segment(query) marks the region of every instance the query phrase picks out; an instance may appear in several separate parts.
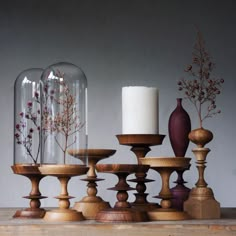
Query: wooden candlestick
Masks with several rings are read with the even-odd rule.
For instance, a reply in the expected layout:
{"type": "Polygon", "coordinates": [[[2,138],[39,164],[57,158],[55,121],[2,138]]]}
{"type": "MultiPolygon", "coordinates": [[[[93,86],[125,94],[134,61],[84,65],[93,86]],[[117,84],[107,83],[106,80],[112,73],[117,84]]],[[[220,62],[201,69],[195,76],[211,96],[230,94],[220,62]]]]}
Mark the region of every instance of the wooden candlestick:
{"type": "Polygon", "coordinates": [[[15,174],[22,175],[26,177],[31,181],[32,187],[31,191],[29,195],[30,196],[25,196],[24,198],[30,199],[30,208],[28,208],[21,210],[17,210],[13,217],[16,218],[29,218],[27,219],[34,218],[43,218],[46,212],[44,209],[40,208],[41,204],[40,199],[46,198],[47,197],[41,195],[39,188],[39,186],[40,180],[45,176],[40,173],[40,172],[37,165],[20,164],[16,164],[10,167],[12,168],[12,169],[15,174]]]}
{"type": "Polygon", "coordinates": [[[69,200],[74,197],[69,196],[67,188],[68,184],[69,181],[71,177],[86,174],[89,168],[84,166],[85,165],[54,165],[51,164],[47,165],[43,165],[39,167],[40,172],[45,175],[57,177],[60,182],[61,187],[61,191],[60,195],[56,197],[59,201],[59,208],[54,210],[48,211],[46,213],[44,217],[45,220],[50,221],[79,221],[84,220],[82,213],[75,210],[69,208],[70,206],[70,202],[69,200]]]}
{"type": "Polygon", "coordinates": [[[99,212],[98,213],[96,217],[96,221],[101,222],[135,222],[148,221],[148,217],[146,213],[147,212],[143,212],[132,209],[130,204],[131,203],[127,202],[128,196],[127,190],[128,191],[133,190],[133,188],[132,188],[127,184],[126,179],[128,175],[135,172],[138,165],[120,164],[97,164],[96,169],[100,172],[115,174],[118,178],[119,179],[117,184],[112,188],[108,188],[111,190],[117,191],[117,201],[115,204],[114,208],[103,210],[99,212]]]}
{"type": "MultiPolygon", "coordinates": [[[[118,135],[116,136],[119,141],[120,144],[123,145],[131,146],[131,150],[135,155],[137,159],[137,164],[142,165],[140,159],[145,157],[147,153],[151,150],[150,147],[151,146],[161,145],[165,136],[166,135],[152,134],[121,134],[123,135],[118,135]]],[[[129,180],[137,183],[136,188],[137,193],[135,195],[135,200],[132,204],[132,206],[138,209],[143,210],[148,210],[161,207],[156,203],[149,203],[147,200],[148,193],[145,193],[146,189],[146,182],[150,182],[154,181],[146,178],[147,174],[146,174],[149,168],[138,168],[135,174],[135,179],[129,180]]]]}
{"type": "Polygon", "coordinates": [[[214,194],[211,188],[207,187],[208,184],[206,182],[204,178],[204,171],[206,167],[206,157],[210,150],[209,148],[203,148],[199,147],[192,150],[196,158],[197,162],[196,162],[199,175],[199,177],[195,188],[193,188],[190,192],[188,200],[184,202],[184,210],[188,212],[191,217],[197,219],[215,219],[220,218],[220,206],[219,202],[215,200],[214,195],[214,194]]]}
{"type": "Polygon", "coordinates": [[[85,152],[87,153],[88,159],[89,170],[87,173],[87,178],[81,180],[88,182],[87,187],[87,193],[88,195],[84,197],[81,201],[75,202],[73,209],[82,212],[86,220],[87,219],[95,219],[96,216],[98,212],[104,209],[110,208],[110,206],[109,202],[105,202],[101,197],[97,196],[97,186],[96,182],[104,180],[97,177],[95,169],[96,164],[101,160],[109,157],[114,154],[117,150],[107,149],[88,149],[84,151],[82,150],[68,150],[68,153],[73,156],[82,160],[84,156],[85,152]]]}
{"type": "Polygon", "coordinates": [[[166,157],[168,158],[142,158],[141,161],[143,164],[147,164],[151,166],[151,168],[155,170],[160,174],[162,181],[162,185],[161,190],[157,198],[161,198],[161,208],[152,210],[148,212],[148,213],[150,220],[181,220],[190,219],[189,215],[184,212],[178,210],[173,208],[172,207],[171,198],[172,200],[173,196],[170,190],[169,185],[169,180],[170,176],[174,171],[184,169],[182,168],[187,168],[191,159],[189,158],[180,158],[176,157],[172,158],[170,157],[166,157]]]}

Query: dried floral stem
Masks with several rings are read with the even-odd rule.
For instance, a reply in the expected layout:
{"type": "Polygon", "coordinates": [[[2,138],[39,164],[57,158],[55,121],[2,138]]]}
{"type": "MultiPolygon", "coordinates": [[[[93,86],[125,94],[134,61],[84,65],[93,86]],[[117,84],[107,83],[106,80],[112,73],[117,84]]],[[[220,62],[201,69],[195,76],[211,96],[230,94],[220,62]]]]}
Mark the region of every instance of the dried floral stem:
{"type": "Polygon", "coordinates": [[[199,125],[201,129],[203,125],[203,121],[207,118],[211,117],[216,114],[221,112],[220,110],[216,110],[216,97],[220,92],[221,86],[225,81],[222,79],[217,79],[212,76],[212,72],[215,65],[211,60],[211,58],[205,48],[205,44],[202,35],[199,30],[197,33],[197,38],[192,55],[192,63],[188,65],[185,71],[187,73],[195,79],[191,80],[182,79],[178,82],[179,90],[181,91],[183,90],[187,99],[193,104],[198,114],[199,125]],[[207,110],[204,112],[203,106],[207,103],[207,110]]]}
{"type": "Polygon", "coordinates": [[[39,93],[35,91],[34,97],[32,101],[28,101],[26,113],[22,112],[20,112],[19,116],[21,117],[20,122],[16,125],[15,130],[16,128],[15,137],[17,144],[21,145],[25,148],[26,152],[26,153],[32,160],[35,165],[38,161],[40,150],[40,141],[38,141],[38,145],[36,155],[34,156],[32,152],[32,148],[33,136],[32,136],[34,132],[38,132],[38,140],[40,140],[40,128],[37,122],[38,121],[38,117],[40,114],[40,110],[37,110],[37,113],[33,113],[33,102],[36,106],[39,102],[39,93]],[[33,125],[30,128],[26,126],[31,124],[30,123],[33,125]],[[33,127],[37,128],[34,131],[33,127]],[[27,133],[27,135],[24,134],[27,133]]]}
{"type": "Polygon", "coordinates": [[[54,139],[60,149],[63,153],[63,158],[64,164],[66,161],[66,155],[67,149],[71,146],[76,143],[76,137],[75,135],[74,140],[69,143],[69,137],[75,134],[84,126],[79,123],[79,118],[77,114],[78,112],[75,105],[77,105],[75,96],[72,94],[67,84],[64,79],[64,75],[58,71],[56,75],[61,80],[55,80],[53,81],[58,89],[51,89],[48,82],[44,91],[46,93],[45,98],[46,104],[51,105],[46,105],[45,109],[45,114],[43,118],[44,122],[43,131],[54,135],[54,139]],[[61,108],[57,114],[53,116],[50,107],[55,105],[61,108]],[[63,135],[64,139],[63,143],[61,143],[59,135],[63,135]],[[58,94],[58,97],[54,96],[58,94]]]}

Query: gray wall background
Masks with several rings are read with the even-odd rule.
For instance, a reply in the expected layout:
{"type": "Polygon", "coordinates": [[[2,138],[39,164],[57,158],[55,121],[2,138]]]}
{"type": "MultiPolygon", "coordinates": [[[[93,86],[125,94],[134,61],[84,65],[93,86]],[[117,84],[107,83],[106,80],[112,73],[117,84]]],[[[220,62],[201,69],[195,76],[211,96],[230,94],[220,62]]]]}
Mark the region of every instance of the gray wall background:
{"type": "MultiPolygon", "coordinates": [[[[204,122],[205,127],[213,131],[215,138],[208,146],[211,150],[207,160],[206,179],[209,185],[214,191],[216,199],[225,207],[236,206],[236,189],[235,185],[236,175],[235,136],[236,131],[235,120],[236,111],[235,100],[235,92],[236,86],[235,73],[236,51],[235,47],[236,37],[236,2],[232,0],[219,1],[203,0],[194,1],[146,0],[116,0],[71,0],[65,1],[55,0],[28,1],[24,0],[18,1],[6,0],[0,2],[0,104],[1,116],[0,131],[1,135],[0,186],[1,190],[0,207],[15,207],[28,206],[28,200],[21,198],[30,192],[30,183],[25,177],[14,175],[10,167],[13,162],[13,93],[14,81],[18,74],[25,69],[33,67],[40,67],[45,68],[49,65],[61,61],[68,61],[80,66],[84,71],[88,79],[89,125],[89,147],[94,148],[112,148],[118,151],[112,158],[103,161],[103,163],[135,163],[135,156],[129,151],[129,147],[119,145],[115,135],[121,133],[121,87],[129,85],[155,86],[159,88],[160,96],[160,133],[168,135],[168,119],[170,114],[176,106],[176,97],[180,96],[176,83],[178,79],[184,75],[184,68],[191,60],[191,54],[196,35],[194,24],[198,25],[204,36],[207,46],[216,64],[215,74],[225,79],[222,95],[218,96],[217,103],[222,110],[221,114],[204,122]]],[[[59,195],[59,183],[54,177],[47,177],[42,180],[40,187],[42,194],[50,197],[42,201],[42,206],[57,206],[57,200],[52,197],[59,195]]],[[[106,191],[106,187],[111,187],[116,183],[116,179],[113,175],[103,174],[105,181],[99,183],[99,195],[114,204],[116,192],[106,191]]],[[[86,191],[86,182],[79,181],[79,177],[74,177],[69,184],[69,193],[76,197],[71,202],[80,200],[86,191]]],[[[192,157],[192,167],[185,175],[187,186],[192,188],[197,179],[197,172],[191,143],[186,156],[192,157]]],[[[167,136],[161,146],[154,147],[148,156],[174,156],[167,136]]],[[[155,172],[150,170],[149,177],[155,178],[156,182],[148,184],[149,200],[158,201],[151,198],[160,192],[160,176],[155,172]]],[[[182,104],[191,116],[193,129],[197,127],[196,114],[191,105],[186,101],[182,104]]],[[[131,193],[130,202],[134,199],[131,193]]],[[[172,181],[177,177],[173,174],[172,181]]]]}

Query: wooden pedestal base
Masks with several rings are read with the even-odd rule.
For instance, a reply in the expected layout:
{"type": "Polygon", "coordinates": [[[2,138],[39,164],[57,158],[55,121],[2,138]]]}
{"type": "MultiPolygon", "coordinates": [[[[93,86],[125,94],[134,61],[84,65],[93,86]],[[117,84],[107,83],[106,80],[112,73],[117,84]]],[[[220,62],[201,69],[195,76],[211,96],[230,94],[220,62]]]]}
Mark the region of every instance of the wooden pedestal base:
{"type": "Polygon", "coordinates": [[[157,209],[161,208],[159,207],[161,206],[157,203],[152,203],[146,202],[148,203],[142,203],[144,204],[140,203],[142,204],[136,203],[131,203],[131,207],[136,210],[143,211],[149,211],[157,209]]]}
{"type": "MultiPolygon", "coordinates": [[[[189,213],[190,216],[195,219],[216,219],[220,218],[220,205],[215,199],[213,191],[210,187],[207,187],[208,184],[206,182],[204,178],[204,173],[206,166],[206,159],[207,155],[210,151],[210,148],[198,147],[193,149],[192,150],[197,160],[196,164],[197,170],[198,168],[199,177],[195,187],[191,189],[188,200],[184,202],[184,210],[189,213]]],[[[207,133],[212,139],[212,134],[207,131],[207,133]]]]}
{"type": "Polygon", "coordinates": [[[49,221],[80,221],[85,220],[81,212],[75,211],[77,210],[70,209],[70,199],[74,197],[69,196],[68,189],[68,183],[71,177],[76,176],[82,175],[86,174],[89,168],[86,167],[82,165],[56,165],[50,164],[48,165],[41,165],[39,168],[41,172],[45,175],[53,176],[57,177],[60,183],[61,187],[61,192],[59,196],[55,197],[55,198],[59,200],[59,208],[54,210],[48,211],[46,213],[44,217],[44,220],[49,221]]]}
{"type": "Polygon", "coordinates": [[[149,203],[147,200],[148,193],[145,193],[146,189],[146,183],[154,181],[146,178],[149,167],[143,167],[141,162],[140,159],[145,157],[147,153],[151,150],[150,147],[152,146],[161,145],[165,136],[166,135],[154,134],[119,134],[121,135],[116,135],[117,139],[118,139],[120,144],[123,145],[131,146],[132,148],[130,149],[135,155],[137,159],[137,163],[140,164],[135,173],[135,179],[130,180],[128,181],[137,182],[136,187],[135,200],[131,205],[133,208],[142,211],[146,211],[153,210],[157,208],[160,208],[159,204],[155,203],[149,203]]]}
{"type": "Polygon", "coordinates": [[[148,212],[149,219],[154,221],[161,220],[183,220],[190,219],[189,215],[185,212],[179,211],[176,209],[172,208],[172,204],[171,200],[173,196],[170,190],[169,184],[169,180],[172,173],[177,170],[181,170],[189,166],[190,158],[177,157],[171,158],[172,157],[161,158],[155,157],[157,158],[141,158],[142,163],[144,164],[148,164],[150,165],[152,169],[156,170],[160,175],[162,180],[162,185],[161,190],[156,198],[158,198],[162,199],[160,203],[161,207],[161,208],[149,211],[148,212]]]}
{"type": "Polygon", "coordinates": [[[220,203],[215,200],[213,192],[211,188],[205,187],[204,188],[196,187],[191,190],[188,200],[184,202],[184,209],[192,218],[197,219],[216,219],[220,218],[220,203]]]}
{"type": "Polygon", "coordinates": [[[166,210],[161,208],[156,210],[150,211],[148,213],[149,218],[151,221],[164,220],[174,220],[172,221],[179,220],[186,220],[190,219],[190,216],[185,212],[178,211],[174,209],[166,210]]]}
{"type": "Polygon", "coordinates": [[[30,199],[30,207],[22,210],[17,210],[13,217],[14,218],[25,218],[29,219],[34,218],[32,219],[39,218],[43,218],[45,214],[46,211],[42,208],[40,208],[41,204],[40,200],[47,197],[41,195],[39,187],[39,184],[44,175],[39,172],[39,165],[23,164],[16,164],[11,167],[14,173],[20,175],[27,177],[31,182],[32,187],[31,191],[29,195],[23,198],[30,199]]]}
{"type": "Polygon", "coordinates": [[[117,222],[121,223],[130,222],[145,222],[149,221],[149,219],[146,213],[147,212],[144,212],[136,210],[130,208],[124,209],[126,208],[113,208],[115,209],[104,210],[99,212],[96,217],[96,221],[101,222],[110,222],[112,223],[117,222]]]}
{"type": "Polygon", "coordinates": [[[68,209],[54,209],[56,210],[47,211],[44,217],[44,220],[51,221],[80,221],[85,220],[81,212],[77,212],[76,210],[68,209]]]}
{"type": "Polygon", "coordinates": [[[79,201],[81,202],[76,202],[73,207],[76,210],[83,213],[84,217],[87,219],[92,220],[90,219],[95,219],[95,217],[99,211],[110,208],[110,204],[109,203],[104,201],[97,202],[93,202],[79,201]]]}
{"type": "Polygon", "coordinates": [[[97,162],[103,159],[107,158],[112,155],[116,152],[116,150],[110,149],[94,149],[80,150],[72,149],[67,152],[71,155],[82,160],[82,162],[85,155],[86,153],[88,157],[89,172],[88,170],[87,174],[87,178],[81,180],[88,182],[87,187],[87,196],[86,196],[80,201],[75,203],[73,207],[73,209],[83,213],[83,216],[87,219],[91,220],[95,218],[98,212],[105,209],[110,208],[110,204],[109,203],[104,201],[101,197],[97,196],[97,183],[95,182],[101,181],[104,179],[97,178],[97,175],[95,170],[95,166],[97,162]]]}
{"type": "MultiPolygon", "coordinates": [[[[109,188],[109,190],[117,191],[117,201],[115,204],[113,209],[108,209],[100,211],[96,216],[95,220],[99,222],[136,222],[144,222],[149,220],[146,211],[141,211],[131,208],[131,203],[127,202],[128,198],[128,191],[133,190],[127,183],[126,179],[128,175],[135,172],[139,167],[138,165],[124,164],[97,164],[97,171],[114,174],[118,177],[118,183],[113,188],[109,188]]],[[[143,168],[148,168],[148,165],[143,165],[143,168]]]]}
{"type": "Polygon", "coordinates": [[[145,193],[146,189],[146,185],[145,183],[154,181],[146,178],[149,167],[148,165],[143,165],[139,164],[137,167],[137,169],[135,175],[136,178],[134,179],[129,180],[129,181],[138,183],[136,185],[136,189],[137,193],[134,193],[135,197],[135,201],[131,203],[130,203],[133,208],[137,210],[144,211],[154,210],[155,209],[160,208],[160,205],[157,203],[149,203],[147,200],[147,193],[145,193]]]}
{"type": "Polygon", "coordinates": [[[28,208],[21,210],[17,210],[13,216],[13,218],[43,218],[46,212],[44,209],[40,208],[35,209],[29,208],[28,208]]]}

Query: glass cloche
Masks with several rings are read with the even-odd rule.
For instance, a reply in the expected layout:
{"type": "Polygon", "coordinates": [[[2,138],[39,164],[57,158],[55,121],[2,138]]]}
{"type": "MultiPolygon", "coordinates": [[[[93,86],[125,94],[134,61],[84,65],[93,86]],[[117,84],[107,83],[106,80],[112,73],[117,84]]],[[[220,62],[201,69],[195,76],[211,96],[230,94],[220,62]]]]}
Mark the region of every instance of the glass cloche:
{"type": "Polygon", "coordinates": [[[41,94],[42,124],[41,125],[42,129],[41,144],[42,164],[59,164],[63,165],[72,164],[87,164],[87,104],[87,80],[83,71],[75,65],[69,63],[61,62],[50,66],[44,71],[41,80],[40,88],[41,94]],[[77,151],[85,153],[82,162],[69,153],[79,152],[77,151]]]}
{"type": "Polygon", "coordinates": [[[14,88],[14,164],[32,164],[32,165],[40,163],[40,126],[41,121],[40,100],[40,79],[44,69],[36,68],[32,68],[24,71],[20,73],[15,81],[14,88]]]}

